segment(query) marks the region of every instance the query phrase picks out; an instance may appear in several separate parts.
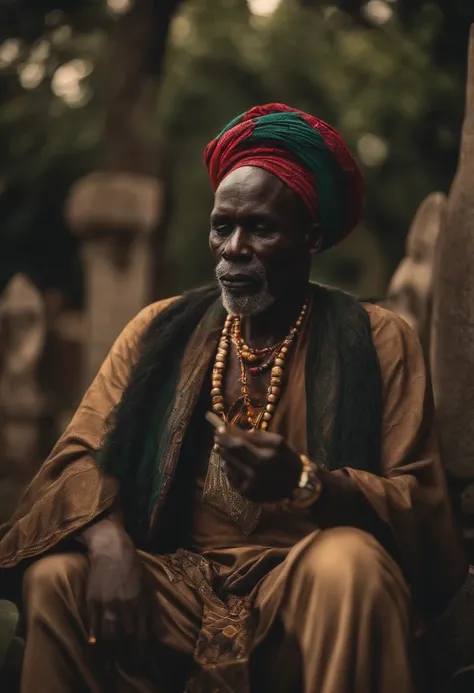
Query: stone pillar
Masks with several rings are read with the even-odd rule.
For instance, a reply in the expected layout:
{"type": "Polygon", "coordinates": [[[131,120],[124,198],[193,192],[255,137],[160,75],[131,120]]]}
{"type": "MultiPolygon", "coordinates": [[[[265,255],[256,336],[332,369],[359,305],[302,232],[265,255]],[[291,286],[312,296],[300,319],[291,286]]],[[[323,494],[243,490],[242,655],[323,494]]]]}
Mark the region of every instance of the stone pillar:
{"type": "Polygon", "coordinates": [[[86,300],[86,321],[84,351],[83,385],[85,390],[96,374],[113,342],[128,321],[133,318],[149,299],[151,279],[150,235],[158,226],[161,203],[161,189],[158,179],[145,175],[106,172],[93,174],[82,180],[72,189],[66,211],[71,229],[83,239],[83,253],[85,272],[86,300]]]}
{"type": "MultiPolygon", "coordinates": [[[[156,119],[159,89],[171,20],[182,0],[134,0],[117,23],[113,41],[108,82],[108,95],[103,134],[103,155],[99,173],[88,176],[73,187],[67,207],[67,214],[72,230],[82,237],[86,277],[87,321],[83,386],[89,385],[114,340],[125,325],[150,298],[151,279],[150,234],[157,230],[161,215],[162,182],[160,172],[160,139],[156,119]]],[[[155,272],[160,275],[159,264],[155,262],[155,272]]]]}
{"type": "Polygon", "coordinates": [[[428,363],[430,363],[430,341],[432,310],[434,261],[437,242],[442,221],[446,209],[447,199],[443,193],[432,193],[420,205],[413,220],[407,236],[405,256],[393,276],[388,289],[387,307],[404,319],[415,331],[419,337],[428,363]]]}
{"type": "Polygon", "coordinates": [[[38,290],[25,275],[19,274],[12,278],[0,298],[0,340],[2,352],[0,374],[0,503],[2,519],[11,511],[23,487],[34,474],[40,461],[39,445],[41,430],[41,421],[45,408],[45,400],[38,381],[38,366],[43,353],[46,335],[44,303],[38,290]]]}
{"type": "Polygon", "coordinates": [[[452,480],[461,485],[461,492],[465,536],[473,541],[473,558],[474,554],[474,24],[470,33],[466,110],[462,133],[459,164],[449,195],[446,216],[439,235],[435,267],[432,335],[435,391],[437,396],[437,408],[444,463],[452,480]]]}

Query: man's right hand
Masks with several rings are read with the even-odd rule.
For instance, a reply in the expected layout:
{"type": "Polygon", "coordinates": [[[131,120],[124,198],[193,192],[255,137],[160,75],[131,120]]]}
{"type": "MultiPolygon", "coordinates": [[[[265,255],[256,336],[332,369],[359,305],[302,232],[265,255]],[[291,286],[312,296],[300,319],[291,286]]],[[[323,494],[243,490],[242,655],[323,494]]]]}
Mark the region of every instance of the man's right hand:
{"type": "Polygon", "coordinates": [[[132,650],[138,653],[145,651],[147,632],[147,611],[143,598],[143,572],[133,542],[118,522],[106,518],[84,531],[82,538],[87,547],[90,561],[90,571],[87,592],[87,604],[90,629],[101,649],[111,657],[119,650],[125,647],[130,655],[132,650]]]}

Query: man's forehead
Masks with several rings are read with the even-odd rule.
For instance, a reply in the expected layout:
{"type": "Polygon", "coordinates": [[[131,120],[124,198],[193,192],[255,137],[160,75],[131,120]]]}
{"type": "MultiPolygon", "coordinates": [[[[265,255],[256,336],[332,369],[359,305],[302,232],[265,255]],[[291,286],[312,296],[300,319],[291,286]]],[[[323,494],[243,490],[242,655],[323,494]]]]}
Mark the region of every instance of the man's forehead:
{"type": "Polygon", "coordinates": [[[215,196],[215,207],[256,203],[260,206],[272,206],[280,197],[285,186],[277,177],[260,168],[254,167],[242,167],[233,171],[222,181],[217,190],[215,196]]]}

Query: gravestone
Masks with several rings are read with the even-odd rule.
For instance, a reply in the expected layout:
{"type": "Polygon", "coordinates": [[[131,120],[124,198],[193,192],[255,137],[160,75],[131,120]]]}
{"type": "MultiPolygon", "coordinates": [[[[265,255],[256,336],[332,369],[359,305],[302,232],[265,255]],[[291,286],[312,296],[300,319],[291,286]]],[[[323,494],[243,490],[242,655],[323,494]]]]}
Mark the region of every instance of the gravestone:
{"type": "Polygon", "coordinates": [[[44,304],[40,293],[27,276],[19,274],[13,277],[0,297],[0,340],[1,348],[0,371],[0,512],[3,520],[13,507],[24,486],[34,474],[40,461],[39,438],[44,405],[44,399],[38,379],[38,366],[43,353],[46,335],[44,304]]]}
{"type": "MultiPolygon", "coordinates": [[[[433,366],[433,383],[436,395],[437,417],[443,459],[455,508],[469,552],[470,563],[474,563],[474,194],[474,24],[470,32],[465,115],[462,131],[458,168],[450,190],[436,249],[433,280],[433,313],[431,331],[431,358],[433,366]]],[[[440,649],[436,652],[437,633],[433,632],[433,662],[451,661],[458,671],[451,681],[450,693],[470,691],[474,683],[474,570],[472,566],[468,580],[448,612],[438,625],[440,649]]]]}
{"type": "Polygon", "coordinates": [[[430,342],[432,311],[434,262],[437,242],[442,221],[443,215],[446,209],[447,199],[443,193],[436,192],[429,195],[422,203],[418,209],[407,235],[405,256],[399,265],[391,280],[388,291],[387,306],[406,321],[416,332],[420,340],[428,363],[430,362],[430,342]]]}
{"type": "Polygon", "coordinates": [[[66,211],[69,223],[73,231],[81,237],[85,270],[86,304],[84,347],[83,389],[87,388],[98,371],[111,346],[128,321],[132,319],[149,300],[151,277],[150,236],[158,224],[161,204],[161,189],[158,179],[137,174],[113,173],[94,173],[82,180],[72,188],[66,211]]]}
{"type": "Polygon", "coordinates": [[[463,124],[458,168],[449,194],[446,215],[439,234],[435,266],[433,319],[432,324],[432,355],[439,427],[444,462],[452,484],[457,485],[457,494],[460,498],[464,534],[470,545],[471,561],[474,561],[474,24],[471,28],[468,67],[465,118],[463,124]]]}

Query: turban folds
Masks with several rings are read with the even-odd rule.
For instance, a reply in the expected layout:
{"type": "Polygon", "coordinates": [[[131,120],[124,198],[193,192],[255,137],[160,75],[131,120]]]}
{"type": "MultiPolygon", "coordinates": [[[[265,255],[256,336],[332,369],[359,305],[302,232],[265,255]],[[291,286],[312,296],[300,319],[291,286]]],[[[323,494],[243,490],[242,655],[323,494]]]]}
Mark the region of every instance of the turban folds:
{"type": "Polygon", "coordinates": [[[354,159],[338,133],[324,121],[305,113],[282,104],[275,103],[254,108],[232,120],[206,148],[204,158],[214,192],[230,172],[242,166],[252,166],[264,169],[280,179],[301,198],[313,220],[321,225],[323,248],[331,247],[344,238],[359,222],[363,212],[364,190],[362,175],[354,159]]]}

